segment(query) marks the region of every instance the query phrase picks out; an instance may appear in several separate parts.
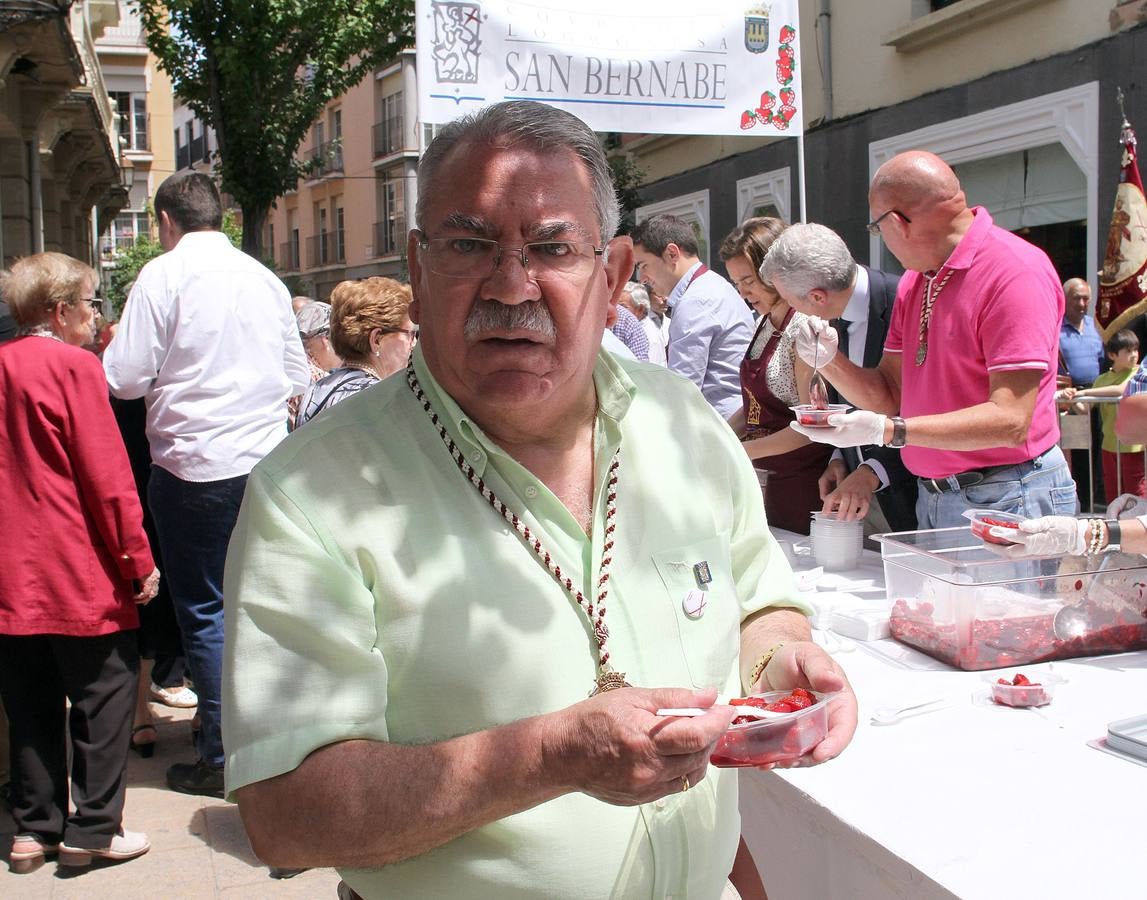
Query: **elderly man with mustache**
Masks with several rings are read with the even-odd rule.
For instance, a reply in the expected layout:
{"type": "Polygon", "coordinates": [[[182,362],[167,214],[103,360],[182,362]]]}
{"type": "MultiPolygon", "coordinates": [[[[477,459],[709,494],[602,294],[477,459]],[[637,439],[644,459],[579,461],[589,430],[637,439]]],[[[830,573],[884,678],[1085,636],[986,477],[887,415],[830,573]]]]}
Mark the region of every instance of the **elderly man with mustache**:
{"type": "Polygon", "coordinates": [[[252,475],[227,565],[228,636],[225,717],[228,791],[237,801],[255,852],[273,866],[338,866],[347,897],[721,897],[739,845],[736,774],[709,766],[709,756],[735,715],[715,695],[799,687],[841,692],[824,739],[797,763],[820,763],[843,751],[855,727],[856,702],[838,665],[814,643],[785,558],[768,532],[755,476],[734,435],[694,386],[662,369],[601,351],[602,331],[634,265],[629,239],[615,237],[619,209],[597,136],[571,114],[520,100],[489,107],[443,128],[420,161],[418,223],[408,242],[418,343],[405,372],[342,402],[290,437],[252,475]],[[683,706],[707,708],[693,718],[658,717],[656,709],[683,706]]]}

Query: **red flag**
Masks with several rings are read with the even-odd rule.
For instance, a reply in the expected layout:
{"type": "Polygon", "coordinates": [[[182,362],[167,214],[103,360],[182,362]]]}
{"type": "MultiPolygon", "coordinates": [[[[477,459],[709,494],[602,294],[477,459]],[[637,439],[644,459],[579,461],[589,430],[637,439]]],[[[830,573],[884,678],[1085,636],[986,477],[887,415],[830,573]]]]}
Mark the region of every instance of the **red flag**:
{"type": "Polygon", "coordinates": [[[1122,167],[1100,275],[1100,290],[1096,313],[1104,341],[1147,311],[1147,204],[1137,162],[1136,137],[1130,123],[1124,118],[1121,131],[1122,167]]]}

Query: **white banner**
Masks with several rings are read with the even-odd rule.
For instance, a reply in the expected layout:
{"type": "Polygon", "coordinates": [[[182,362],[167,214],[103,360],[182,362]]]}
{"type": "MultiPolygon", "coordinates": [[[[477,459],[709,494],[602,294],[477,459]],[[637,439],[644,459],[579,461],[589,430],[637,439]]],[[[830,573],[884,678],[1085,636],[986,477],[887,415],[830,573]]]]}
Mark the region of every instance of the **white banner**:
{"type": "Polygon", "coordinates": [[[510,99],[535,99],[571,111],[597,131],[641,133],[796,135],[802,129],[797,0],[762,2],[720,0],[698,3],[667,3],[663,0],[545,0],[544,5],[506,0],[468,2],[417,0],[417,65],[420,119],[425,123],[443,123],[482,106],[510,99]]]}

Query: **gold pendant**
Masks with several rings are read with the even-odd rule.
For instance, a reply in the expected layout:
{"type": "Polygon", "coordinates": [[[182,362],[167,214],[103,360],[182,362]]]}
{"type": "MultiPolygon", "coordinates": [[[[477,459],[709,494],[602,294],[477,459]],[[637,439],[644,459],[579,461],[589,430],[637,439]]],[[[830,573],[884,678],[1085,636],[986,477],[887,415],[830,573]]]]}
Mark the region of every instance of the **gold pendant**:
{"type": "Polygon", "coordinates": [[[590,697],[609,691],[630,686],[625,680],[625,673],[611,671],[602,671],[598,676],[595,687],[589,694],[590,697]]]}
{"type": "Polygon", "coordinates": [[[919,344],[916,356],[916,365],[921,366],[925,361],[927,353],[927,342],[919,344]]]}

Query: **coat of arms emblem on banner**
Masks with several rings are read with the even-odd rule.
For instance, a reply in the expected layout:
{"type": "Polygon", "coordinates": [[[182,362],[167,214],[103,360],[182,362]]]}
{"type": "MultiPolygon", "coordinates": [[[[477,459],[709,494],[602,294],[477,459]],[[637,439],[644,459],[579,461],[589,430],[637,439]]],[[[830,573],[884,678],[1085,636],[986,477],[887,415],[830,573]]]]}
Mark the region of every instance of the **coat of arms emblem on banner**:
{"type": "Polygon", "coordinates": [[[750,8],[745,12],[744,27],[744,40],[746,49],[753,53],[764,53],[769,47],[769,6],[762,4],[750,8]]]}
{"type": "Polygon", "coordinates": [[[433,56],[437,81],[445,83],[477,83],[480,43],[481,8],[479,3],[433,2],[432,6],[434,23],[433,56]]]}

